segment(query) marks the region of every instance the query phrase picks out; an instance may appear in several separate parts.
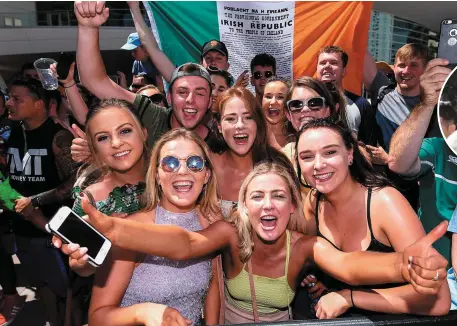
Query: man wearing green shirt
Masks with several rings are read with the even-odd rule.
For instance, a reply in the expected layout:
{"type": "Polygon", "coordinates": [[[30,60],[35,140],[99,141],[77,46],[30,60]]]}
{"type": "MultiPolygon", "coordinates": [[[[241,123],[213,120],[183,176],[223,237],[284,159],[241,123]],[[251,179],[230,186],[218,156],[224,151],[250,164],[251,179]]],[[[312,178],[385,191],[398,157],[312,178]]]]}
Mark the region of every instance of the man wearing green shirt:
{"type": "MultiPolygon", "coordinates": [[[[457,157],[449,148],[443,138],[424,138],[432,116],[434,108],[437,104],[440,91],[450,71],[446,66],[448,62],[442,59],[434,59],[429,62],[425,72],[421,77],[421,101],[412,111],[408,118],[402,123],[393,136],[390,144],[389,167],[392,171],[408,178],[420,177],[420,207],[419,215],[423,224],[425,231],[428,232],[443,220],[450,220],[457,203],[457,157]]],[[[435,243],[435,247],[446,259],[450,260],[450,236],[446,235],[435,243]]]]}
{"type": "MultiPolygon", "coordinates": [[[[81,2],[76,1],[75,6],[75,13],[78,23],[77,63],[81,81],[87,89],[100,99],[113,98],[121,99],[133,104],[133,110],[138,116],[148,132],[148,144],[152,147],[160,136],[170,129],[182,127],[193,131],[208,143],[215,134],[202,122],[212,103],[211,96],[211,79],[208,71],[198,64],[188,63],[174,69],[170,79],[170,90],[167,98],[172,108],[163,108],[156,105],[147,97],[135,94],[123,88],[111,81],[107,75],[100,52],[99,43],[99,27],[109,18],[109,12],[102,2],[89,2],[89,8],[84,9],[81,2]]],[[[75,160],[80,161],[86,160],[89,154],[85,139],[75,139],[72,148],[72,155],[75,160]]]]}

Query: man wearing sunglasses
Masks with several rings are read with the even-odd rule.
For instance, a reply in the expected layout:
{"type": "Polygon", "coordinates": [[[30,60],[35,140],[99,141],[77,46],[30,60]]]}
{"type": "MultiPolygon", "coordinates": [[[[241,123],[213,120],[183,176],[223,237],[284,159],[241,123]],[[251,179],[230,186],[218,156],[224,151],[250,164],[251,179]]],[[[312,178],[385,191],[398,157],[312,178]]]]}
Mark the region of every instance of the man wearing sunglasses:
{"type": "Polygon", "coordinates": [[[251,85],[254,86],[255,90],[256,99],[258,103],[262,103],[262,100],[267,79],[276,75],[276,59],[269,54],[265,53],[261,53],[256,55],[251,61],[250,67],[251,71],[251,85]]]}
{"type": "Polygon", "coordinates": [[[52,95],[43,89],[39,81],[32,79],[14,81],[6,104],[12,124],[11,134],[7,143],[8,169],[11,187],[24,196],[16,201],[14,215],[13,222],[17,248],[17,254],[30,281],[36,284],[40,297],[45,304],[48,320],[53,324],[59,325],[64,316],[60,315],[57,306],[63,303],[66,296],[67,281],[67,273],[64,262],[56,250],[50,244],[51,237],[45,230],[44,226],[47,222],[63,204],[67,204],[71,197],[71,191],[74,183],[77,166],[71,159],[70,147],[73,137],[71,133],[54,122],[49,116],[49,107],[52,95]],[[45,218],[37,220],[26,214],[34,208],[40,208],[45,218]],[[27,215],[25,220],[23,216],[16,213],[21,213],[27,215]]]}

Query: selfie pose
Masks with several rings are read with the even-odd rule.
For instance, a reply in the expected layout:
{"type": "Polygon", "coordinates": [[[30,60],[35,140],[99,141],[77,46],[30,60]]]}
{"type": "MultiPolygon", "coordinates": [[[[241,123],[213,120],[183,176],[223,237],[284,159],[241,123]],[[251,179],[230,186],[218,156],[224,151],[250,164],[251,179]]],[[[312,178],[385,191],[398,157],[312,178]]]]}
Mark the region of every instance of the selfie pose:
{"type": "MultiPolygon", "coordinates": [[[[415,244],[405,249],[404,253],[393,253],[387,254],[367,252],[356,252],[346,253],[336,249],[325,239],[318,237],[311,237],[303,234],[303,214],[301,208],[300,194],[287,169],[277,163],[261,163],[254,168],[244,181],[240,191],[238,208],[229,221],[219,221],[198,233],[172,226],[161,226],[111,218],[97,211],[84,198],[83,205],[88,214],[90,222],[110,239],[115,246],[177,260],[195,259],[222,252],[223,265],[226,281],[225,323],[231,323],[290,320],[291,316],[289,312],[289,306],[293,299],[297,279],[307,260],[313,260],[331,275],[345,282],[355,285],[391,282],[402,282],[410,280],[409,272],[413,274],[414,284],[419,291],[436,293],[443,284],[446,273],[445,267],[447,262],[439,255],[429,257],[432,270],[423,269],[413,263],[411,268],[407,268],[409,256],[425,256],[437,253],[429,246],[445,232],[445,223],[415,244]],[[423,281],[422,278],[430,280],[437,276],[437,282],[423,281]],[[417,284],[422,284],[429,288],[423,288],[417,284]]],[[[148,175],[155,173],[155,166],[151,165],[148,175]]],[[[423,263],[423,259],[414,257],[412,261],[423,263]]],[[[189,205],[186,215],[193,211],[194,207],[189,205]]],[[[138,219],[143,217],[146,213],[138,213],[138,219]]]]}

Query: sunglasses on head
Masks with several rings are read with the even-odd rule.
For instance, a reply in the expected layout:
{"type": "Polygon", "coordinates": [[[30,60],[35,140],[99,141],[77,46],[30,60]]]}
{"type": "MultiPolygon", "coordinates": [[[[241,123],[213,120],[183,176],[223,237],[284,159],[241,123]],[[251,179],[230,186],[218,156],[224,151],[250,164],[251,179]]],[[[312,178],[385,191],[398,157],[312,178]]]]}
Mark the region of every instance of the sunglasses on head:
{"type": "Polygon", "coordinates": [[[165,105],[166,101],[165,102],[165,98],[161,93],[157,93],[147,97],[155,104],[158,105],[165,105]]]}
{"type": "Polygon", "coordinates": [[[22,80],[21,78],[21,83],[31,91],[36,94],[39,99],[43,99],[45,90],[43,88],[41,82],[35,79],[31,78],[23,78],[22,80]]]}
{"type": "Polygon", "coordinates": [[[268,71],[263,72],[259,71],[257,71],[253,73],[253,77],[257,80],[263,78],[261,77],[265,76],[265,78],[269,78],[273,76],[273,72],[268,70],[268,71]]]}
{"type": "Polygon", "coordinates": [[[172,156],[166,156],[160,160],[160,166],[164,172],[174,173],[178,171],[181,165],[181,161],[185,161],[187,169],[193,172],[201,172],[205,166],[206,162],[203,158],[197,155],[192,155],[185,159],[180,159],[176,157],[172,156]]]}
{"type": "Polygon", "coordinates": [[[232,87],[234,83],[234,79],[233,77],[228,71],[217,68],[219,67],[213,66],[207,66],[206,70],[207,69],[211,74],[211,72],[216,73],[221,73],[223,76],[229,80],[229,87],[232,87]]]}
{"type": "Polygon", "coordinates": [[[322,109],[325,105],[325,98],[321,97],[312,97],[306,100],[291,100],[287,102],[287,106],[288,110],[292,113],[298,113],[302,111],[304,107],[308,107],[311,111],[317,111],[322,109]]]}

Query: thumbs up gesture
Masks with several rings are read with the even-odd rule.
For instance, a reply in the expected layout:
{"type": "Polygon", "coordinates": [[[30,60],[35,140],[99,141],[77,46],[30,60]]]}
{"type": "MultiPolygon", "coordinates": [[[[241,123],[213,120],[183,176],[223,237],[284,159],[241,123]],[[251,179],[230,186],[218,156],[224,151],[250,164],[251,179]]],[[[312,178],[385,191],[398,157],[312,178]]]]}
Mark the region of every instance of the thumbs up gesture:
{"type": "Polygon", "coordinates": [[[446,270],[448,261],[442,256],[432,247],[433,243],[443,236],[446,232],[448,222],[446,221],[441,223],[426,235],[415,243],[405,249],[403,253],[403,261],[402,274],[405,281],[411,283],[417,292],[423,294],[437,294],[440,288],[446,280],[446,270]]]}
{"type": "Polygon", "coordinates": [[[71,151],[72,159],[77,162],[89,162],[91,159],[91,154],[87,140],[86,134],[80,129],[77,125],[73,124],[72,127],[73,132],[77,137],[74,138],[72,142],[71,151]]]}

